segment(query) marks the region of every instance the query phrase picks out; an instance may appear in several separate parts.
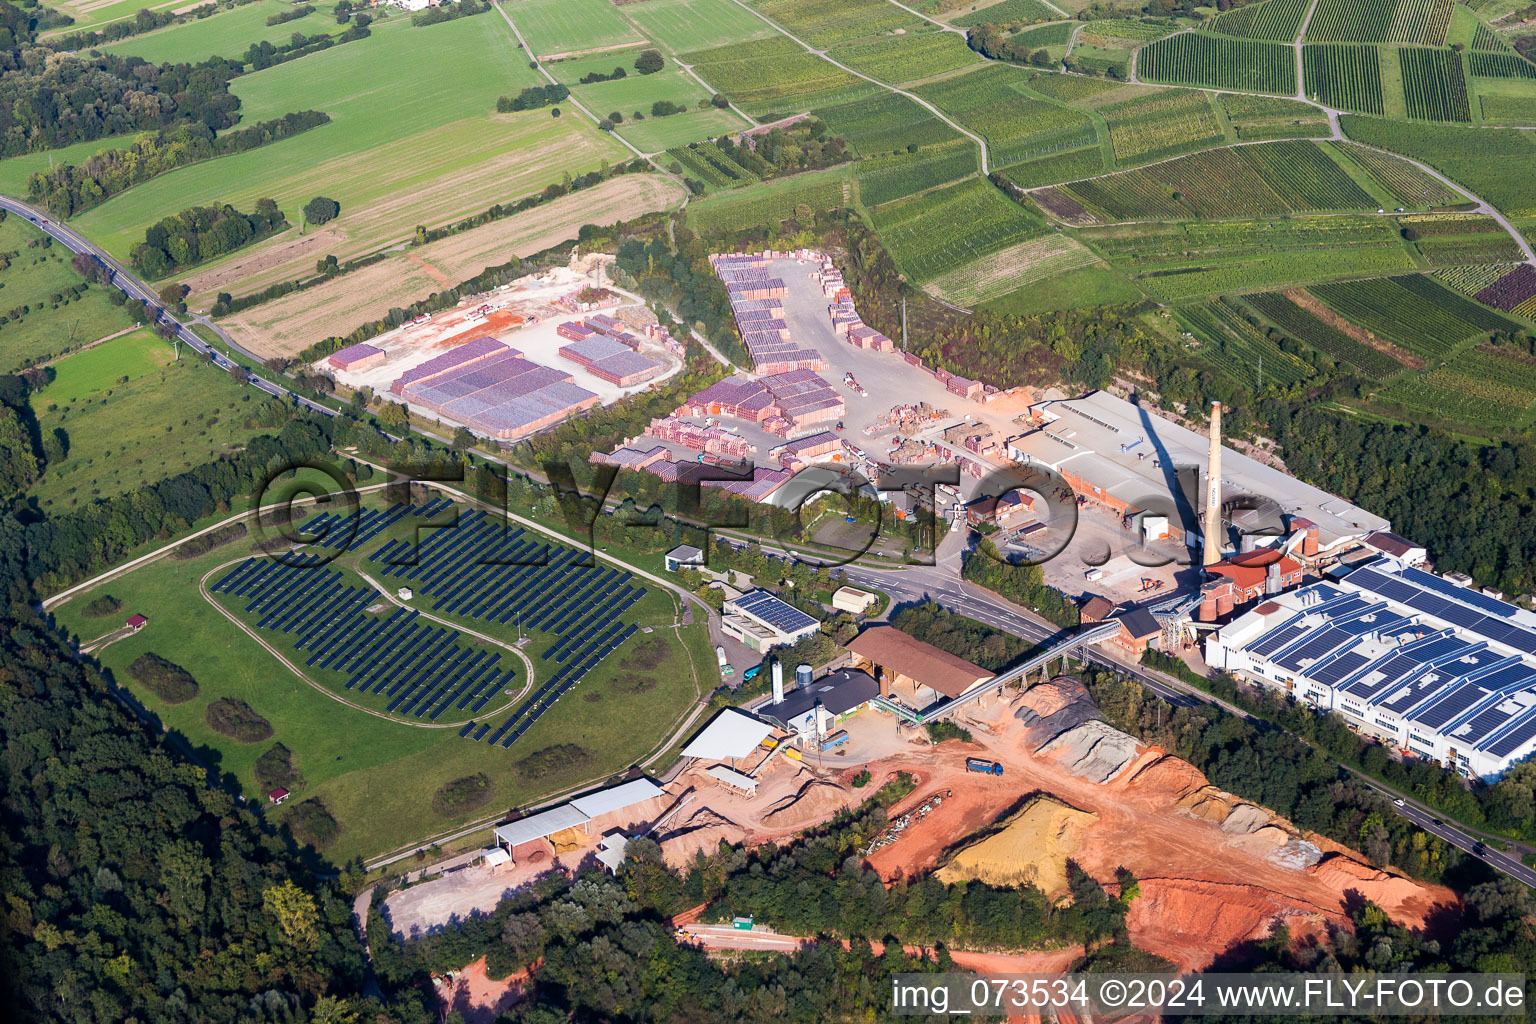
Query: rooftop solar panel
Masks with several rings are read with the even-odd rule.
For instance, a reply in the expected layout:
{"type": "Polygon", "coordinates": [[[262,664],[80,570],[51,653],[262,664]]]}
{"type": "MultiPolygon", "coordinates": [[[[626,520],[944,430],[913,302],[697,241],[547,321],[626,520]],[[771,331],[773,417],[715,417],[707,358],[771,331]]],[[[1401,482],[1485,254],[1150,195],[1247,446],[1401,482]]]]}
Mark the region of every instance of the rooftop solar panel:
{"type": "Polygon", "coordinates": [[[1481,748],[1496,756],[1501,757],[1507,756],[1536,735],[1536,708],[1525,714],[1513,727],[1498,735],[1492,743],[1481,748]]]}
{"type": "Polygon", "coordinates": [[[1487,613],[1507,618],[1514,614],[1515,608],[1509,604],[1465,587],[1461,587],[1431,573],[1418,569],[1409,567],[1404,569],[1402,576],[1405,581],[1477,608],[1487,613]]]}
{"type": "Polygon", "coordinates": [[[1370,658],[1356,651],[1346,651],[1309,673],[1315,679],[1330,686],[1336,685],[1369,663],[1370,658]]]}
{"type": "Polygon", "coordinates": [[[1414,720],[1427,728],[1438,730],[1479,703],[1489,695],[1490,691],[1477,683],[1464,682],[1447,689],[1415,713],[1414,720]]]}
{"type": "Polygon", "coordinates": [[[786,632],[794,632],[803,628],[816,625],[817,620],[784,602],[766,591],[759,590],[744,595],[734,601],[735,606],[744,612],[758,618],[772,626],[786,632]]]}
{"type": "Polygon", "coordinates": [[[1268,657],[1285,645],[1293,641],[1307,631],[1308,627],[1301,622],[1291,621],[1263,636],[1248,648],[1252,653],[1262,657],[1268,657]]]}

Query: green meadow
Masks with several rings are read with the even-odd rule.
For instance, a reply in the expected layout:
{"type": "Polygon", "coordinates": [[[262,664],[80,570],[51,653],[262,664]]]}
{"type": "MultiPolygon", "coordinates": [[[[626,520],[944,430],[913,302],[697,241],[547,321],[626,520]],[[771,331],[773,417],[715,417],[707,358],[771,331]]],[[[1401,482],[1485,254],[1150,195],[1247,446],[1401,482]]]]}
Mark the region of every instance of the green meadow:
{"type": "Polygon", "coordinates": [[[281,0],[262,0],[145,34],[133,36],[102,47],[104,52],[141,57],[152,63],[175,62],[195,62],[211,56],[238,57],[252,44],[264,41],[286,43],[295,31],[308,36],[337,33],[344,28],[336,24],[328,6],[320,7],[305,17],[272,26],[267,25],[267,19],[276,14],[292,10],[292,5],[281,0]]]}

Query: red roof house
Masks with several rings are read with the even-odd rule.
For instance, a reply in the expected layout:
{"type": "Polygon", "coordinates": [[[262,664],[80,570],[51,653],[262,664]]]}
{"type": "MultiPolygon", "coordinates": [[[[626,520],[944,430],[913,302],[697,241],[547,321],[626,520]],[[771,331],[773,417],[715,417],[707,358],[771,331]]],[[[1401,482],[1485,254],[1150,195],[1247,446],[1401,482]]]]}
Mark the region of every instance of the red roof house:
{"type": "Polygon", "coordinates": [[[147,623],[147,618],[141,614],[135,614],[126,619],[126,626],[134,630],[138,630],[144,627],[147,623]]]}
{"type": "Polygon", "coordinates": [[[275,805],[282,803],[291,794],[286,788],[278,787],[267,794],[270,802],[275,805]]]}

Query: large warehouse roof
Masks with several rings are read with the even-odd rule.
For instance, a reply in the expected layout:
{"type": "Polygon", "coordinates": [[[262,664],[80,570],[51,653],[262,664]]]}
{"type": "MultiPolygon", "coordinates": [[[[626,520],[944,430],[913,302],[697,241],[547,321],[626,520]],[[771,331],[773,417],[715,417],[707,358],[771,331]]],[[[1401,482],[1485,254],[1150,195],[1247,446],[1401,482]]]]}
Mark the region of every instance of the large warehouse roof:
{"type": "Polygon", "coordinates": [[[498,827],[493,831],[498,841],[513,846],[538,839],[566,829],[585,824],[590,818],[567,803],[547,810],[498,827]]]}
{"type": "MultiPolygon", "coordinates": [[[[1032,410],[1046,425],[1010,442],[1010,448],[1032,463],[1070,472],[1131,504],[1170,492],[1169,477],[1175,467],[1200,467],[1203,473],[1209,450],[1209,438],[1106,392],[1095,392],[1082,398],[1047,401],[1032,410]]],[[[1320,544],[1326,549],[1343,539],[1360,537],[1391,527],[1388,521],[1226,446],[1220,456],[1223,500],[1247,496],[1274,501],[1283,512],[1318,524],[1320,544]]]]}
{"type": "Polygon", "coordinates": [[[917,639],[893,627],[877,626],[865,630],[846,646],[853,653],[887,669],[909,677],[949,697],[958,697],[977,684],[992,677],[992,672],[917,639]]]}
{"type": "Polygon", "coordinates": [[[570,805],[590,818],[626,808],[663,794],[663,790],[649,779],[641,778],[572,800],[570,805]]]}
{"type": "Polygon", "coordinates": [[[773,726],[737,709],[727,708],[707,725],[682,752],[685,757],[712,759],[740,758],[752,752],[763,739],[773,732],[773,726]]]}

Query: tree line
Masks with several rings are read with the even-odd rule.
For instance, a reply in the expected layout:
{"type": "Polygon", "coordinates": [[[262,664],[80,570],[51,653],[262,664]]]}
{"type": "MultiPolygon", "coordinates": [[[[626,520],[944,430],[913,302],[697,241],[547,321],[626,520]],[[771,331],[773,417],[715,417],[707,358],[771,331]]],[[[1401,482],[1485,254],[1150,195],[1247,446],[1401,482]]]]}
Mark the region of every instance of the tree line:
{"type": "Polygon", "coordinates": [[[227,204],[216,207],[193,207],[162,219],[146,229],[144,242],[134,247],[130,255],[133,266],[148,279],[157,280],[186,267],[218,257],[289,226],[286,219],[273,199],[259,199],[252,214],[244,214],[227,204]]]}

